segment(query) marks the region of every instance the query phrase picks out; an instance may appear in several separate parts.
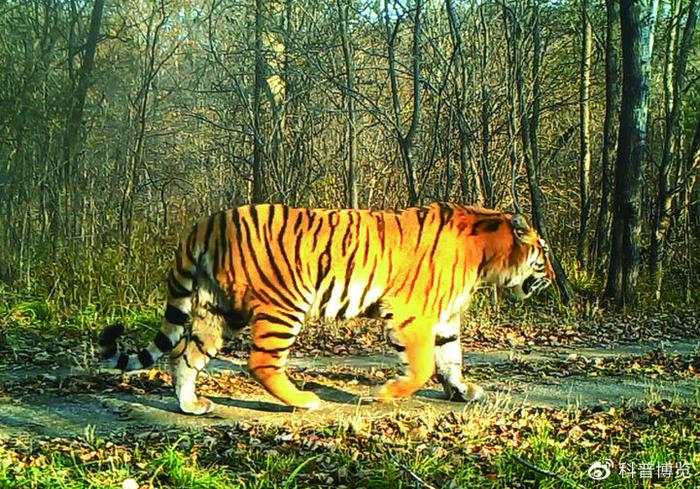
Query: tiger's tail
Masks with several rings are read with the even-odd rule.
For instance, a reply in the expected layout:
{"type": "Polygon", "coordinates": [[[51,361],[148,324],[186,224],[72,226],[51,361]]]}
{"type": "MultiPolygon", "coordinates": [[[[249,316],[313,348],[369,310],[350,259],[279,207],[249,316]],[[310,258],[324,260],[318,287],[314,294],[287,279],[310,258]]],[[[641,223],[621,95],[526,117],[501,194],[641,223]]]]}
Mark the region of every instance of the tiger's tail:
{"type": "Polygon", "coordinates": [[[101,333],[99,340],[103,362],[111,368],[117,368],[124,371],[140,370],[149,368],[164,354],[170,352],[180,340],[185,330],[185,326],[191,319],[192,305],[196,278],[198,274],[198,261],[194,256],[200,256],[200,250],[194,248],[197,241],[197,226],[181,243],[176,253],[175,259],[167,278],[167,303],[161,328],[157,333],[152,343],[147,347],[133,353],[121,352],[118,343],[118,339],[124,332],[124,325],[119,323],[106,327],[101,333]]]}

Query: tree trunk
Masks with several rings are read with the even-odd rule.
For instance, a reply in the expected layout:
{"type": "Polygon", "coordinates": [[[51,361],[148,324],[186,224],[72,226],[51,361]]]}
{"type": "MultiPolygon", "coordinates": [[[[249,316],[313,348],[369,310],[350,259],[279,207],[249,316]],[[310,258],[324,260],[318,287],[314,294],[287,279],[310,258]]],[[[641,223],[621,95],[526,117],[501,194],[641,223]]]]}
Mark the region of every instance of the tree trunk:
{"type": "Polygon", "coordinates": [[[346,205],[350,208],[358,208],[357,180],[356,169],[356,141],[354,98],[354,72],[351,47],[348,32],[348,13],[349,5],[347,2],[343,4],[341,0],[337,0],[337,6],[339,14],[339,24],[345,71],[346,84],[345,95],[346,100],[347,134],[347,182],[346,205]]]}
{"type": "MultiPolygon", "coordinates": [[[[526,108],[525,83],[520,51],[522,47],[522,34],[520,21],[517,17],[520,12],[512,14],[513,26],[511,38],[513,53],[512,58],[515,62],[514,71],[518,100],[518,108],[523,154],[527,175],[530,193],[533,224],[544,240],[549,241],[543,210],[543,198],[539,182],[539,151],[537,135],[539,120],[541,90],[539,68],[541,62],[542,54],[538,2],[533,4],[532,21],[533,45],[533,110],[532,115],[528,117],[526,108]]],[[[567,304],[572,300],[573,294],[564,270],[553,249],[551,255],[558,288],[563,303],[567,304]]]]}
{"type": "Polygon", "coordinates": [[[589,20],[588,5],[588,0],[581,0],[581,17],[582,35],[579,89],[580,157],[579,165],[580,201],[580,214],[577,256],[579,265],[583,270],[587,269],[589,256],[588,249],[588,232],[591,203],[590,202],[590,184],[591,162],[589,122],[590,118],[589,103],[590,81],[590,62],[592,46],[592,28],[589,20]]]}
{"type": "Polygon", "coordinates": [[[623,69],[622,102],[617,158],[615,168],[615,188],[613,204],[612,246],[605,296],[624,308],[633,307],[636,302],[636,289],[639,267],[639,239],[641,228],[641,190],[646,148],[646,136],[651,58],[658,0],[621,0],[620,17],[623,69]]]}
{"type": "MultiPolygon", "coordinates": [[[[95,0],[91,14],[89,30],[85,43],[85,49],[78,77],[78,84],[72,98],[70,113],[67,120],[62,151],[62,182],[66,207],[66,212],[62,215],[65,219],[70,212],[74,216],[78,215],[77,209],[69,210],[70,202],[79,197],[79,186],[73,185],[75,176],[79,174],[76,168],[79,149],[80,132],[82,125],[84,108],[95,57],[104,4],[104,0],[95,0]]],[[[55,211],[62,206],[57,205],[55,211]]],[[[73,228],[67,232],[74,232],[73,228]]],[[[69,57],[73,54],[69,52],[69,57]]]]}
{"type": "Polygon", "coordinates": [[[610,197],[612,185],[611,172],[614,163],[615,141],[615,121],[618,115],[620,91],[618,81],[618,47],[615,28],[619,21],[618,0],[606,0],[606,16],[605,63],[605,85],[606,101],[603,134],[603,143],[601,165],[601,199],[596,228],[596,243],[594,249],[594,261],[600,263],[609,249],[610,203],[610,197]]]}
{"type": "Polygon", "coordinates": [[[680,29],[680,0],[675,0],[673,13],[669,20],[669,32],[664,73],[665,124],[662,155],[658,176],[657,199],[651,236],[650,257],[650,271],[655,283],[655,296],[658,301],[661,297],[666,237],[671,224],[672,204],[674,194],[671,190],[671,173],[674,157],[677,152],[676,143],[676,131],[680,117],[681,99],[684,89],[685,70],[697,19],[696,0],[691,0],[688,9],[688,15],[680,46],[676,50],[677,33],[680,29]]]}
{"type": "Polygon", "coordinates": [[[401,17],[397,18],[394,28],[392,30],[388,2],[384,2],[384,13],[387,41],[387,51],[389,66],[389,75],[391,88],[392,106],[394,117],[394,123],[401,154],[408,190],[408,206],[416,206],[419,200],[416,185],[416,178],[415,165],[413,159],[413,142],[419,121],[420,111],[420,65],[421,57],[420,48],[422,0],[416,0],[413,35],[412,66],[413,89],[412,94],[413,108],[409,130],[404,134],[402,127],[395,53],[395,43],[398,32],[401,17]]]}
{"type": "Polygon", "coordinates": [[[265,201],[263,186],[263,173],[262,169],[263,161],[263,149],[261,121],[261,95],[265,81],[265,71],[262,44],[263,28],[263,12],[264,4],[263,0],[255,0],[255,46],[254,50],[255,62],[253,96],[253,152],[252,175],[252,187],[251,204],[261,203],[265,201]]]}
{"type": "Polygon", "coordinates": [[[465,95],[467,91],[467,81],[466,65],[461,36],[461,30],[458,23],[453,0],[446,0],[446,7],[451,38],[455,53],[455,60],[458,77],[455,96],[456,100],[455,108],[459,134],[460,182],[462,198],[469,202],[469,196],[472,192],[467,177],[470,173],[475,182],[473,186],[476,196],[476,202],[481,205],[487,205],[485,194],[483,173],[477,169],[472,154],[471,143],[471,134],[466,117],[465,100],[465,95]]]}
{"type": "Polygon", "coordinates": [[[480,165],[480,170],[485,203],[488,208],[495,207],[490,166],[490,126],[491,106],[487,72],[489,61],[489,31],[485,17],[485,4],[479,5],[479,19],[482,37],[481,44],[480,69],[481,81],[481,93],[482,97],[481,104],[482,146],[480,165]]]}

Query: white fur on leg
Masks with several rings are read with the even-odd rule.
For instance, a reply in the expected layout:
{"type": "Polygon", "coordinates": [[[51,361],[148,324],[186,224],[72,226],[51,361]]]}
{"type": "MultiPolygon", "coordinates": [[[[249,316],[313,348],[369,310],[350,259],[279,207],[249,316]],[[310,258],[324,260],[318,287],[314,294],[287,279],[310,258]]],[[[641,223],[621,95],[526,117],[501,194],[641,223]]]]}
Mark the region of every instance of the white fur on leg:
{"type": "Polygon", "coordinates": [[[184,413],[198,415],[204,414],[213,411],[215,404],[207,398],[198,398],[195,392],[195,385],[198,371],[187,366],[184,355],[172,361],[173,384],[180,408],[184,413]]]}
{"type": "Polygon", "coordinates": [[[436,371],[448,399],[467,402],[482,398],[484,394],[484,389],[475,384],[464,382],[462,376],[462,366],[463,360],[460,339],[460,328],[459,317],[455,316],[448,321],[436,325],[436,343],[435,353],[436,371]]]}

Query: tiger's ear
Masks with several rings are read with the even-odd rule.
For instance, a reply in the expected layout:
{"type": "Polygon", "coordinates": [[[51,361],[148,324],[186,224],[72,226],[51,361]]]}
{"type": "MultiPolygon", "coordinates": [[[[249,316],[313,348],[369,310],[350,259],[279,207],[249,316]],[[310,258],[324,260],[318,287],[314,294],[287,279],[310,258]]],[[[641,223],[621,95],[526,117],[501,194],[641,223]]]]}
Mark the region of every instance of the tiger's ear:
{"type": "Polygon", "coordinates": [[[514,214],[511,218],[511,223],[513,230],[515,236],[518,241],[522,241],[525,237],[530,231],[530,227],[524,217],[520,214],[514,214]]]}

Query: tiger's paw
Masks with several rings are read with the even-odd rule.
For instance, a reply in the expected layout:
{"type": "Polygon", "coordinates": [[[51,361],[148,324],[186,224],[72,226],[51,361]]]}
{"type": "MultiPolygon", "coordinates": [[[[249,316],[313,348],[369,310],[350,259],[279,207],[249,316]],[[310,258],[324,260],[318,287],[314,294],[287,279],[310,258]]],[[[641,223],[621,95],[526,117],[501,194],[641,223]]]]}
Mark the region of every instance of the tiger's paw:
{"type": "Polygon", "coordinates": [[[181,400],[179,404],[180,408],[183,413],[195,415],[200,415],[209,413],[215,409],[216,405],[213,401],[206,398],[201,397],[194,400],[181,400]]]}
{"type": "Polygon", "coordinates": [[[456,385],[445,386],[445,392],[449,400],[460,402],[472,402],[481,399],[485,396],[485,390],[479,385],[467,382],[456,385]]]}
{"type": "Polygon", "coordinates": [[[371,396],[381,402],[391,402],[398,399],[410,396],[416,389],[413,388],[401,379],[394,379],[396,380],[391,380],[382,385],[372,388],[371,392],[371,396]]]}
{"type": "Polygon", "coordinates": [[[320,407],[321,403],[321,399],[315,394],[311,392],[302,391],[297,394],[294,398],[290,400],[289,405],[293,407],[298,409],[309,410],[314,410],[320,407]]]}

